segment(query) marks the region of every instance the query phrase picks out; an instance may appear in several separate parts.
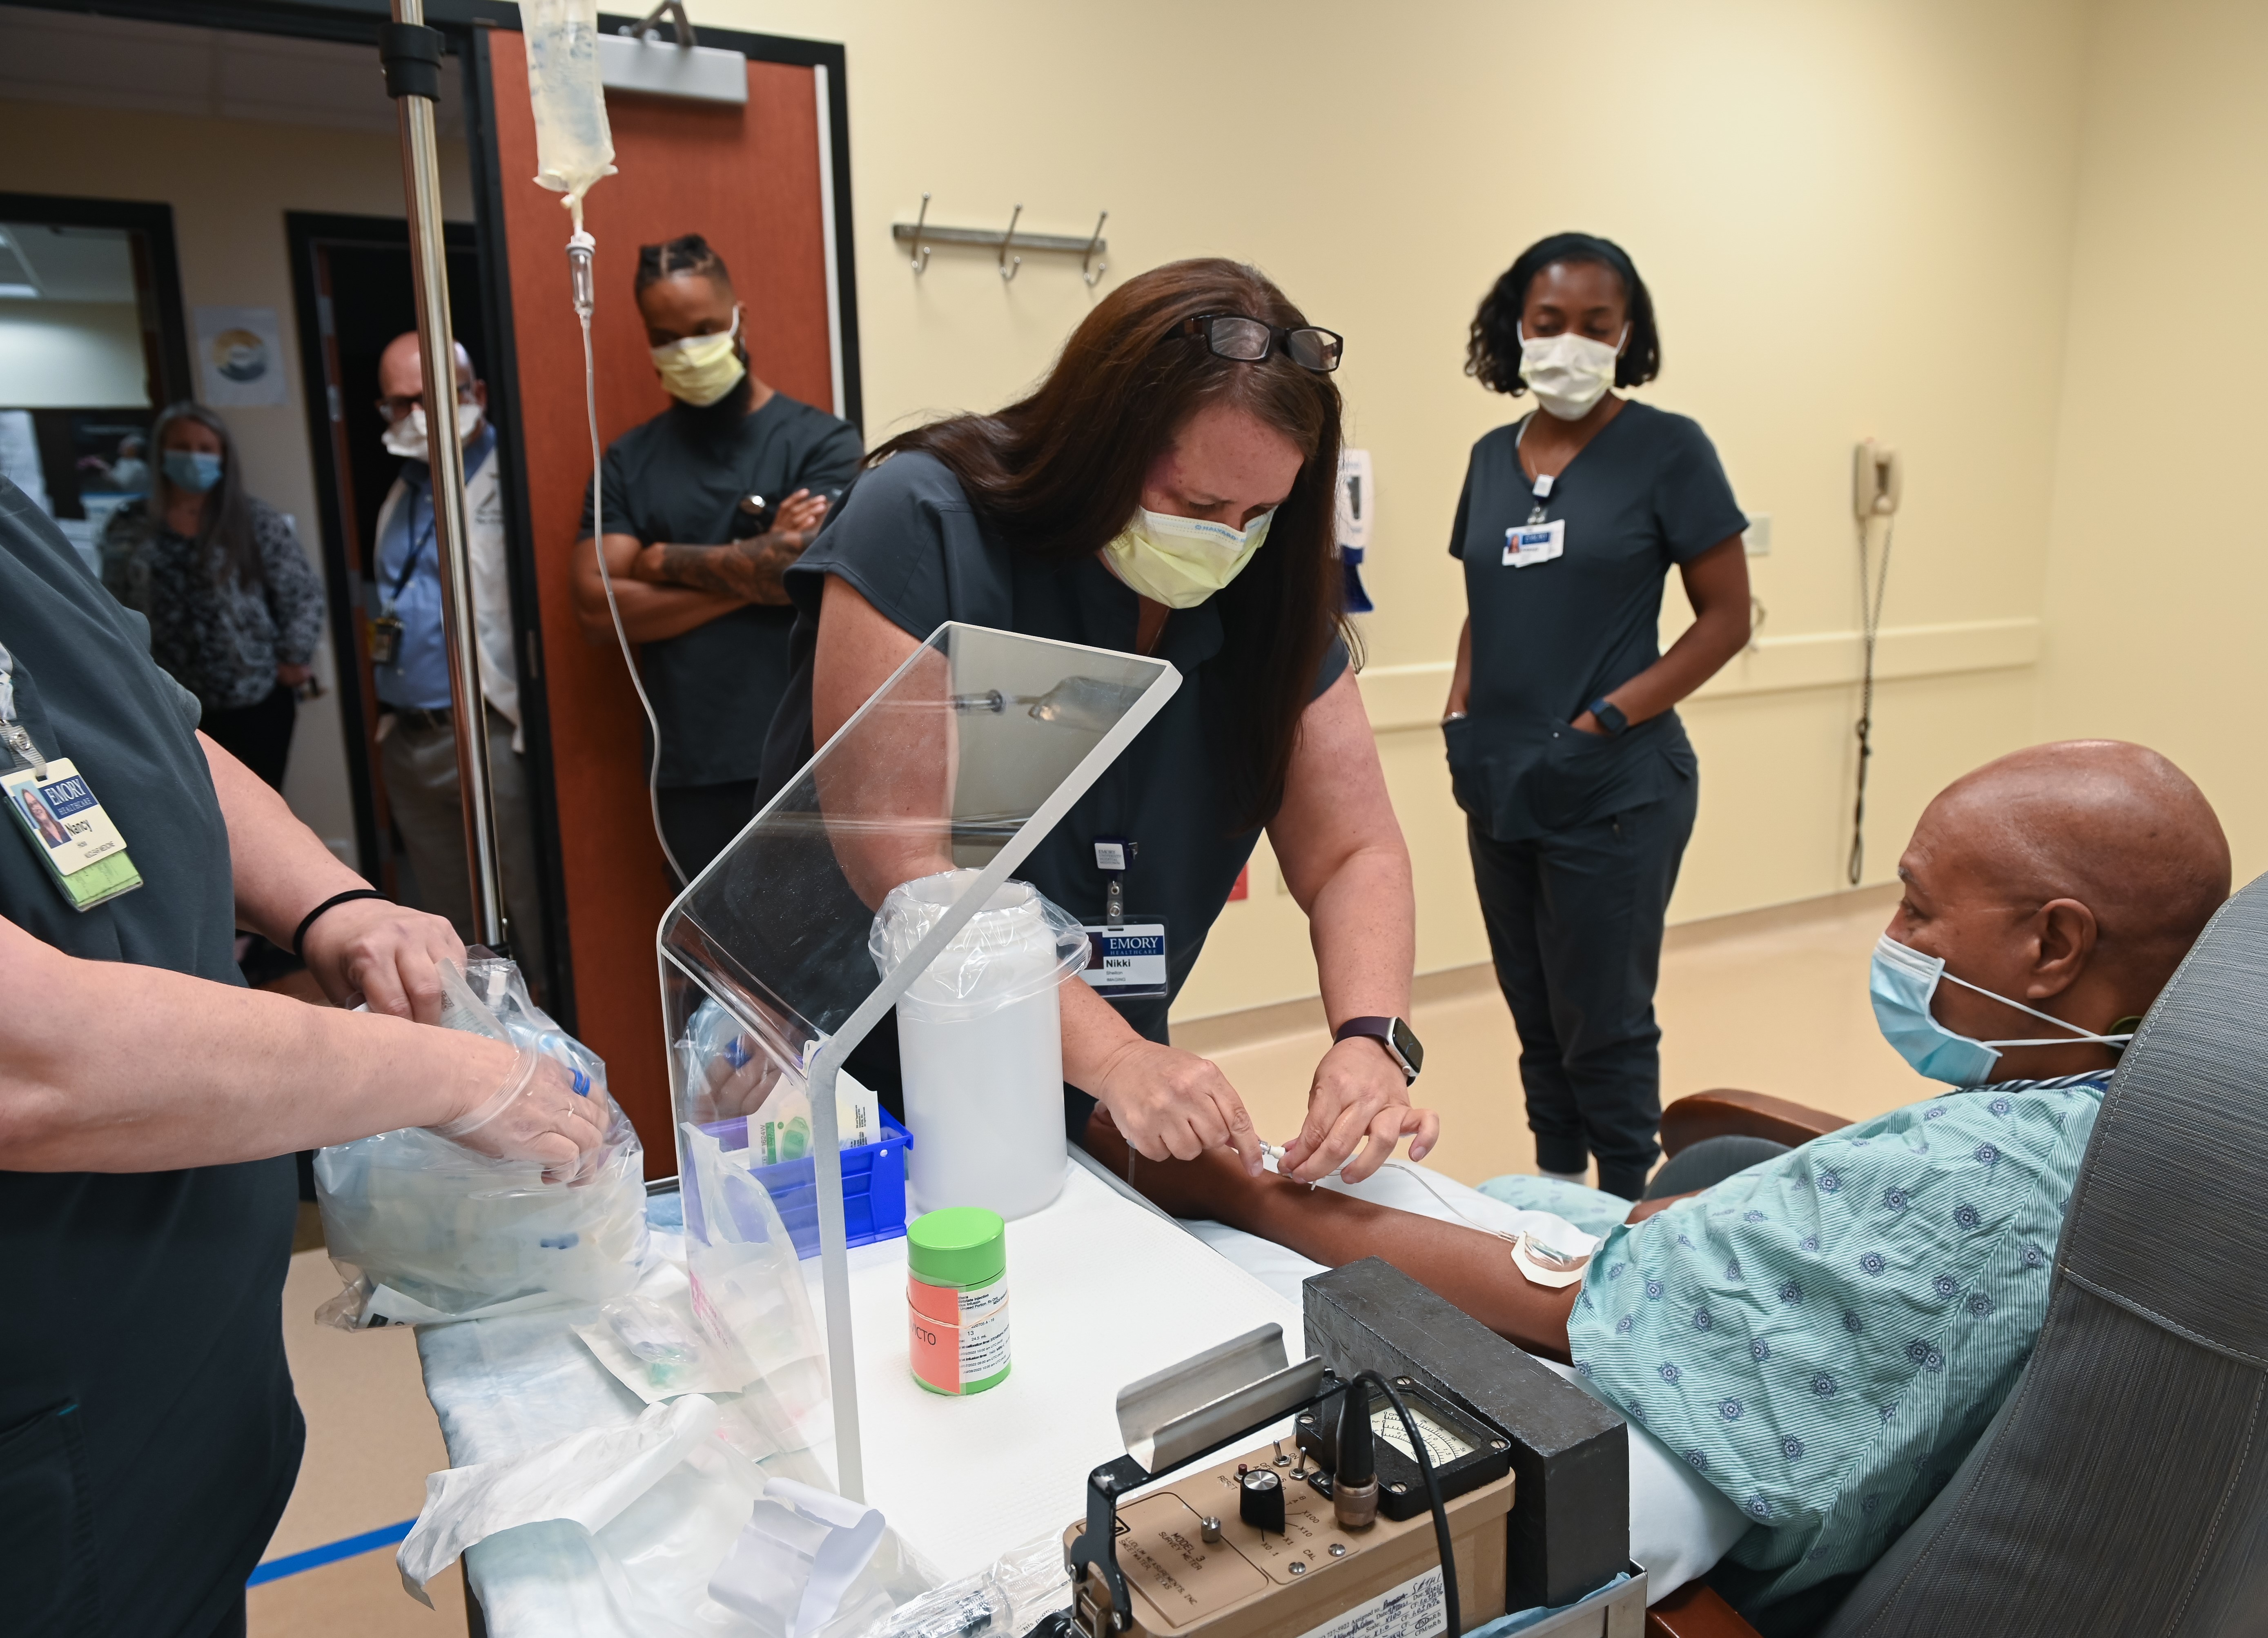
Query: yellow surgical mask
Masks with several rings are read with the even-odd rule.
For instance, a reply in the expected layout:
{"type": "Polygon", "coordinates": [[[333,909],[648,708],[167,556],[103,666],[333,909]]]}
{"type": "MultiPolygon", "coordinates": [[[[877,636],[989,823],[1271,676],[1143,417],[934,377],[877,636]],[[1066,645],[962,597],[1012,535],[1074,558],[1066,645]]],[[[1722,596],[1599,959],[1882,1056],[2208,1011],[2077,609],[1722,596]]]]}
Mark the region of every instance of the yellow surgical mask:
{"type": "Polygon", "coordinates": [[[1175,609],[1194,607],[1223,589],[1247,566],[1265,539],[1273,516],[1273,508],[1241,531],[1225,525],[1142,510],[1122,533],[1103,547],[1105,564],[1125,584],[1142,595],[1175,609]]]}
{"type": "Polygon", "coordinates": [[[691,406],[702,408],[718,401],[739,385],[747,368],[734,350],[740,329],[740,309],[736,305],[732,328],[726,332],[688,337],[652,349],[652,361],[669,394],[691,406]]]}

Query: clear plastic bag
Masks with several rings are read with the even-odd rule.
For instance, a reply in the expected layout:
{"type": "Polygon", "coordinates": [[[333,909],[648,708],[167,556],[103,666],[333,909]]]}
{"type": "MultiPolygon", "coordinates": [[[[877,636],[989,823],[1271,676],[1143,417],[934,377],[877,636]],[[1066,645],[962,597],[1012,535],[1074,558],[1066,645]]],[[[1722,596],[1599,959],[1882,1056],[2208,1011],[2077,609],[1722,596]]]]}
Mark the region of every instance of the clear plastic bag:
{"type": "MultiPolygon", "coordinates": [[[[716,1001],[705,999],[692,1015],[675,1045],[687,1103],[704,1128],[746,1116],[751,1164],[768,1164],[803,1158],[809,1153],[811,1126],[807,1082],[803,1069],[818,1049],[818,1041],[806,1041],[800,1063],[784,1068],[716,1001]]],[[[836,1088],[838,1146],[847,1149],[877,1142],[882,1137],[880,1098],[854,1077],[842,1072],[836,1088]]]]}
{"type": "Polygon", "coordinates": [[[808,1448],[832,1432],[825,1346],[807,1295],[796,1248],[763,1183],[750,1173],[751,1150],[726,1150],[718,1138],[687,1122],[681,1128],[688,1273],[693,1313],[711,1340],[740,1357],[733,1373],[747,1385],[742,1396],[768,1443],[779,1451],[808,1448]]]}
{"type": "Polygon", "coordinates": [[[317,1315],[323,1323],[350,1330],[381,1322],[428,1322],[613,1298],[632,1289],[648,1248],[642,1149],[633,1127],[607,1094],[605,1064],[534,1005],[514,964],[494,959],[471,962],[461,976],[446,966],[443,1026],[467,1030],[552,1058],[585,1080],[607,1109],[606,1139],[600,1151],[573,1180],[548,1180],[541,1162],[494,1159],[421,1128],[390,1132],[319,1151],[313,1167],[328,1251],[347,1285],[317,1315]]]}
{"type": "MultiPolygon", "coordinates": [[[[1078,921],[1025,882],[1005,880],[912,983],[897,1003],[901,1016],[942,1022],[980,1018],[1054,988],[1086,964],[1088,941],[1078,921]]],[[[880,973],[886,975],[897,967],[979,874],[975,870],[955,870],[911,880],[889,891],[870,929],[869,951],[880,973]]]]}

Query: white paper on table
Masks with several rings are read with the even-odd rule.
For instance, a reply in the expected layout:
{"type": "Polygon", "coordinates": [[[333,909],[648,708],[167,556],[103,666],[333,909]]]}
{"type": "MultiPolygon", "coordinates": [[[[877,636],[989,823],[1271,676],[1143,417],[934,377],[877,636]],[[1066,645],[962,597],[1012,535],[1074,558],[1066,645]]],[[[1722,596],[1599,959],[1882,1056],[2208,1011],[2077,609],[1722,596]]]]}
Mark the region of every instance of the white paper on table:
{"type": "Polygon", "coordinates": [[[769,1638],[810,1638],[833,1620],[851,1584],[873,1558],[886,1524],[880,1511],[792,1480],[774,1478],[768,1482],[735,1546],[709,1582],[709,1595],[721,1605],[756,1621],[769,1638]]]}
{"type": "Polygon", "coordinates": [[[706,1397],[690,1396],[652,1407],[630,1424],[585,1429],[514,1458],[429,1474],[425,1506],[396,1556],[405,1589],[431,1608],[424,1584],[482,1539],[523,1524],[557,1518],[576,1523],[595,1534],[713,1435],[718,1424],[718,1407],[706,1397]]]}

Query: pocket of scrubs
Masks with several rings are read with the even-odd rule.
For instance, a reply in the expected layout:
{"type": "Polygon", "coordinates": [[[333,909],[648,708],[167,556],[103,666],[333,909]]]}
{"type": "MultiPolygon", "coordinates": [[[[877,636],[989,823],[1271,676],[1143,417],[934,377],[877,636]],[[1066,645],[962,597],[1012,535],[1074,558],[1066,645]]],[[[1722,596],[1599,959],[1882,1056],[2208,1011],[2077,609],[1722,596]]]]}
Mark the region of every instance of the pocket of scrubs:
{"type": "Polygon", "coordinates": [[[1454,798],[1465,812],[1486,825],[1493,816],[1487,772],[1476,753],[1473,720],[1469,716],[1444,721],[1442,728],[1454,798]]]}
{"type": "Polygon", "coordinates": [[[99,1615],[93,1575],[92,1514],[79,1406],[67,1401],[0,1433],[0,1585],[7,1586],[8,1630],[22,1638],[71,1638],[94,1628],[99,1615]]]}
{"type": "Polygon", "coordinates": [[[1608,736],[1587,734],[1569,725],[1557,730],[1543,758],[1530,773],[1530,804],[1537,818],[1554,829],[1567,828],[1589,819],[1595,796],[1621,767],[1617,740],[1608,736]]]}

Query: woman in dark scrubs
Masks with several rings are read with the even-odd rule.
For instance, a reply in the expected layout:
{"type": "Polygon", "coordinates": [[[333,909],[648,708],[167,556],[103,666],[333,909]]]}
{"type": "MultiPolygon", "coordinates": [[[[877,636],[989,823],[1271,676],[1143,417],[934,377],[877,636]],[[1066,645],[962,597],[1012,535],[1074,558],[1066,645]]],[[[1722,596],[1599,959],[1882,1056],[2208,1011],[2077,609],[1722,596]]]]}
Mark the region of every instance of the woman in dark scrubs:
{"type": "Polygon", "coordinates": [[[1719,671],[1748,641],[1751,619],[1742,514],[1709,440],[1694,421],[1624,399],[1612,390],[1653,379],[1660,354],[1651,297],[1626,254],[1609,240],[1565,232],[1531,246],[1492,288],[1473,324],[1467,370],[1489,388],[1512,395],[1535,390],[1543,410],[1487,434],[1474,446],[1449,548],[1463,563],[1469,608],[1443,724],[1455,797],[1468,815],[1469,845],[1498,977],[1521,1039],[1521,1074],[1541,1171],[1580,1180],[1595,1157],[1601,1189],[1637,1198],[1659,1153],[1659,1033],[1653,1006],[1666,910],[1697,808],[1697,763],[1673,707],[1719,671]],[[1656,646],[1663,582],[1675,567],[1697,618],[1665,655],[1656,646]]]}
{"type": "MultiPolygon", "coordinates": [[[[510,1046],[410,1022],[439,1017],[438,960],[465,954],[446,921],[389,904],[365,888],[246,766],[196,731],[197,701],[151,663],[147,623],[102,591],[36,503],[0,479],[0,778],[13,794],[32,787],[75,826],[107,818],[140,881],[111,897],[68,885],[99,870],[111,889],[127,880],[115,855],[59,873],[79,856],[40,828],[0,815],[0,1628],[14,1638],[211,1638],[244,1632],[244,1587],[291,1491],[303,1438],[280,1333],[280,1296],[297,1215],[294,1152],[409,1126],[446,1124],[488,1104],[519,1064],[510,1046]],[[303,933],[306,962],[335,1002],[367,997],[367,1016],[246,989],[231,953],[239,927],[288,947],[303,933]]],[[[555,1071],[542,1069],[517,1101],[462,1141],[488,1151],[569,1164],[599,1142],[598,1118],[555,1071]]]]}
{"type": "Polygon", "coordinates": [[[1264,826],[1294,898],[1309,916],[1325,1006],[1336,1039],[1316,1069],[1307,1120],[1281,1164],[1294,1177],[1367,1176],[1405,1135],[1418,1156],[1433,1146],[1438,1118],[1410,1106],[1405,1061],[1422,1056],[1406,1026],[1415,950],[1410,867],[1349,664],[1332,530],[1341,403],[1330,378],[1341,349],[1253,268],[1211,259],[1170,264],[1130,279],[1095,306],[1034,394],[992,415],[954,416],[884,444],[785,581],[797,609],[794,682],[774,723],[764,785],[777,789],[946,619],[1168,659],[1185,679],[1164,709],[1017,872],[1090,926],[1103,920],[1108,882],[1095,844],[1128,841],[1123,890],[1130,918],[1166,922],[1167,995],[1109,1000],[1074,981],[1061,988],[1067,1121],[1079,1138],[1094,1113],[1155,1160],[1227,1146],[1258,1171],[1259,1139],[1234,1089],[1213,1063],[1168,1045],[1166,1016],[1264,826]]]}

